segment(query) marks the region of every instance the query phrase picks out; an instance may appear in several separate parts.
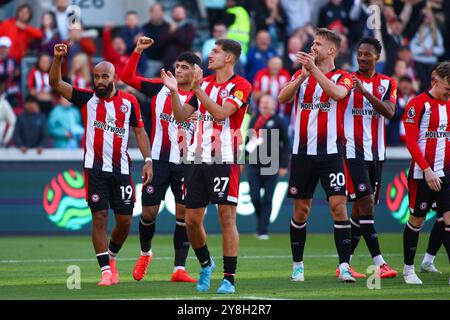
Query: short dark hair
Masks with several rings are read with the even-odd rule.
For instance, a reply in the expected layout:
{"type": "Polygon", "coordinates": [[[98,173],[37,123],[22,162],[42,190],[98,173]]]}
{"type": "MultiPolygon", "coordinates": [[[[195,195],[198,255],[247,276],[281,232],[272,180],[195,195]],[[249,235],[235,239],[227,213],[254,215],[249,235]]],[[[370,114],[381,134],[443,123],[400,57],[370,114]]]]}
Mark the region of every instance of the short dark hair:
{"type": "Polygon", "coordinates": [[[138,12],[134,10],[131,10],[127,12],[126,15],[126,16],[131,15],[138,15],[138,12]]]}
{"type": "Polygon", "coordinates": [[[382,49],[382,46],[379,40],[375,38],[371,37],[365,37],[361,39],[360,39],[357,46],[358,48],[363,44],[368,44],[373,46],[378,54],[380,54],[382,49]]]}
{"type": "Polygon", "coordinates": [[[328,41],[332,42],[336,47],[338,51],[339,50],[341,45],[342,39],[340,35],[334,31],[326,28],[318,28],[316,33],[316,37],[322,37],[328,41]]]}
{"type": "Polygon", "coordinates": [[[240,58],[242,50],[240,43],[234,40],[230,39],[220,39],[215,42],[216,45],[220,45],[225,52],[231,53],[235,56],[236,60],[240,58]]]}
{"type": "Polygon", "coordinates": [[[444,80],[449,84],[450,84],[450,60],[442,62],[436,67],[435,72],[435,74],[444,80]]]}
{"type": "Polygon", "coordinates": [[[184,61],[192,65],[194,65],[196,64],[200,66],[201,64],[201,59],[193,52],[191,52],[187,51],[189,52],[184,52],[179,55],[176,61],[180,61],[178,62],[184,61]]]}
{"type": "Polygon", "coordinates": [[[24,104],[31,103],[35,103],[39,104],[39,103],[38,99],[34,96],[29,94],[30,95],[27,95],[24,101],[24,104]]]}

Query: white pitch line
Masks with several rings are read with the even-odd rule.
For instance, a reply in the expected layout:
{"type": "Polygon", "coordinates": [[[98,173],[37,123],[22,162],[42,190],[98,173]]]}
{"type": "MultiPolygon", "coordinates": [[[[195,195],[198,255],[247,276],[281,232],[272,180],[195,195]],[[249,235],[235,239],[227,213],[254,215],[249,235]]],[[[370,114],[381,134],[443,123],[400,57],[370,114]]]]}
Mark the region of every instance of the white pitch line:
{"type": "MultiPolygon", "coordinates": [[[[33,263],[54,263],[77,262],[90,262],[97,261],[97,259],[92,259],[74,258],[72,259],[50,259],[20,260],[0,260],[0,264],[10,264],[33,263]]],[[[238,259],[247,259],[251,260],[264,259],[286,259],[293,257],[289,255],[284,256],[282,255],[276,256],[272,256],[239,256],[238,259]]],[[[336,254],[325,254],[321,255],[305,255],[304,258],[307,259],[330,258],[336,258],[339,256],[336,254]]],[[[166,257],[155,257],[151,260],[172,260],[174,257],[166,257]]],[[[120,258],[119,256],[118,261],[133,261],[138,258],[120,258]]],[[[388,256],[392,257],[403,256],[403,254],[383,254],[383,256],[388,256]]],[[[365,255],[358,255],[358,257],[371,257],[367,254],[365,255]]],[[[187,259],[197,259],[194,257],[190,257],[187,259]]],[[[418,257],[424,254],[417,254],[418,257]]]]}

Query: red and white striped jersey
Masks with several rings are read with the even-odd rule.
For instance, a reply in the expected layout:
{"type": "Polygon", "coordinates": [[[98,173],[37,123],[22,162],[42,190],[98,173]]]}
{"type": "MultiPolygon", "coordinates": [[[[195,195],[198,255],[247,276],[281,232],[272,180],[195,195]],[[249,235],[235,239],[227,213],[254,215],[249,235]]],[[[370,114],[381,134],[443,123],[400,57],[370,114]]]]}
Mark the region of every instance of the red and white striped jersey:
{"type": "MultiPolygon", "coordinates": [[[[377,112],[369,101],[360,93],[352,90],[349,98],[348,103],[344,116],[344,130],[346,141],[345,150],[346,148],[346,159],[352,159],[356,158],[370,161],[385,160],[386,145],[386,141],[385,117],[377,112]]],[[[391,101],[395,106],[397,99],[397,88],[395,80],[382,74],[377,73],[369,79],[365,77],[358,72],[353,73],[362,83],[365,89],[382,101],[391,101]]]]}
{"type": "Polygon", "coordinates": [[[91,83],[83,77],[80,75],[76,74],[71,78],[72,82],[71,84],[75,87],[82,89],[90,89],[91,87],[91,83]]]}
{"type": "Polygon", "coordinates": [[[450,176],[450,102],[436,100],[428,91],[419,95],[411,100],[407,106],[403,117],[406,133],[406,144],[412,156],[409,177],[415,179],[420,179],[425,178],[422,171],[430,167],[438,177],[450,176]]]}
{"type": "MultiPolygon", "coordinates": [[[[229,117],[222,121],[217,121],[206,109],[202,104],[198,102],[198,112],[193,141],[188,148],[188,161],[200,161],[206,163],[237,163],[239,148],[242,143],[241,127],[248,105],[248,101],[252,88],[251,84],[244,78],[238,75],[234,75],[227,81],[221,84],[217,84],[215,74],[202,79],[201,89],[205,91],[214,102],[223,107],[226,102],[232,103],[239,109],[229,117]]],[[[197,97],[193,96],[187,103],[196,108],[196,103],[197,97]]]]}
{"type": "MultiPolygon", "coordinates": [[[[344,142],[343,121],[343,117],[349,96],[339,101],[334,100],[327,95],[313,76],[309,76],[301,85],[295,97],[295,107],[296,111],[295,130],[293,149],[293,154],[320,155],[343,153],[344,142]]],[[[351,74],[344,71],[335,69],[326,74],[326,77],[336,84],[345,87],[350,93],[353,83],[351,74]]],[[[301,69],[294,74],[292,81],[301,75],[301,69]]]]}
{"type": "Polygon", "coordinates": [[[50,93],[52,89],[49,83],[49,73],[47,72],[43,72],[35,68],[33,68],[30,72],[30,73],[28,77],[28,87],[30,90],[33,89],[37,91],[39,93],[43,92],[46,93],[50,93]]]}
{"type": "Polygon", "coordinates": [[[106,99],[98,98],[93,91],[76,88],[74,87],[71,101],[75,105],[81,108],[85,130],[85,143],[84,168],[92,169],[92,168],[104,171],[129,175],[130,159],[128,152],[128,142],[130,127],[143,127],[143,123],[140,108],[136,98],[132,95],[121,91],[117,91],[114,97],[106,99]]]}
{"type": "MultiPolygon", "coordinates": [[[[151,100],[152,123],[151,128],[152,159],[171,162],[177,164],[181,163],[182,157],[187,154],[187,148],[192,139],[194,128],[194,124],[188,120],[183,122],[177,122],[173,114],[170,90],[162,84],[161,79],[144,79],[141,83],[141,87],[140,91],[147,95],[151,100]]],[[[184,91],[178,90],[179,96],[182,105],[189,99],[194,96],[192,91],[182,92],[184,91]]]]}
{"type": "MultiPolygon", "coordinates": [[[[277,102],[278,100],[278,96],[282,88],[289,82],[291,77],[288,71],[282,68],[277,76],[271,76],[268,68],[264,68],[256,73],[253,83],[253,92],[266,92],[270,94],[277,102]]],[[[282,103],[277,103],[276,112],[282,115],[291,115],[292,104],[288,103],[280,104],[282,103]]]]}

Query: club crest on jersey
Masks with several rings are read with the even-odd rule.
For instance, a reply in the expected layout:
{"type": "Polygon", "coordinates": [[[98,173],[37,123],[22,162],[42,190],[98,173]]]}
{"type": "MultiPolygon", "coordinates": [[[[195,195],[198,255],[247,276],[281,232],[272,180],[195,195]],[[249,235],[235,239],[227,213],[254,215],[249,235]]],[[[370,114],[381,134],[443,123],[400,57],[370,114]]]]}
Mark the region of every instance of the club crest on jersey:
{"type": "Polygon", "coordinates": [[[384,94],[386,90],[387,89],[383,86],[381,85],[377,87],[377,92],[380,94],[384,94]]]}
{"type": "Polygon", "coordinates": [[[229,96],[229,91],[226,89],[222,89],[219,94],[220,98],[223,99],[224,99],[229,96]]]}
{"type": "Polygon", "coordinates": [[[127,113],[128,111],[128,106],[124,105],[121,105],[120,109],[123,113],[127,113]]]}
{"type": "Polygon", "coordinates": [[[350,88],[351,86],[351,82],[349,78],[345,78],[343,82],[346,87],[350,88]]]}
{"type": "Polygon", "coordinates": [[[153,194],[154,192],[154,187],[152,186],[147,186],[146,189],[147,194],[153,194]]]}
{"type": "Polygon", "coordinates": [[[415,109],[414,107],[410,107],[407,113],[409,119],[410,118],[414,118],[416,114],[415,109]]]}
{"type": "Polygon", "coordinates": [[[100,196],[98,194],[94,194],[91,196],[91,200],[96,203],[100,201],[100,196]]]}

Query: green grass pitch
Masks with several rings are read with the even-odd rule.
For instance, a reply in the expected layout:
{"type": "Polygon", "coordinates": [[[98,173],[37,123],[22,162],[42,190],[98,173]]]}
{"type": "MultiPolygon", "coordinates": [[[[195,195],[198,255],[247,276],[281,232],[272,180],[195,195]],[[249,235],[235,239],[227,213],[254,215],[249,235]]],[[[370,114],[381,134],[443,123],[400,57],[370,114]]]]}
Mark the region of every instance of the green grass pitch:
{"type": "MultiPolygon", "coordinates": [[[[354,284],[339,283],[334,275],[337,262],[333,234],[324,235],[308,234],[305,252],[305,282],[290,282],[292,264],[288,234],[271,235],[269,241],[259,241],[250,235],[241,235],[235,295],[225,296],[214,294],[222,277],[221,237],[217,235],[208,235],[208,245],[217,265],[211,283],[211,291],[203,294],[196,292],[195,284],[183,283],[171,283],[170,278],[173,266],[173,256],[172,235],[157,235],[153,241],[152,248],[154,256],[146,276],[140,283],[133,280],[131,272],[139,252],[139,243],[137,235],[130,236],[118,256],[118,268],[120,275],[120,284],[112,287],[97,287],[100,274],[89,236],[43,237],[0,237],[0,299],[207,299],[387,299],[450,299],[450,288],[449,283],[450,267],[443,246],[434,262],[443,274],[418,274],[425,284],[421,286],[411,286],[404,283],[401,272],[403,264],[402,241],[402,234],[380,234],[380,241],[384,256],[388,263],[400,273],[396,279],[381,279],[381,289],[369,290],[364,279],[358,281],[354,284]],[[81,273],[81,289],[68,290],[66,282],[69,276],[66,269],[72,265],[79,266],[81,273]]],[[[353,261],[353,265],[357,271],[362,272],[372,263],[364,242],[361,241],[353,261]]],[[[192,249],[186,266],[191,275],[197,277],[200,268],[192,249]]],[[[416,270],[421,262],[428,238],[428,234],[421,234],[416,260],[416,270]]]]}

